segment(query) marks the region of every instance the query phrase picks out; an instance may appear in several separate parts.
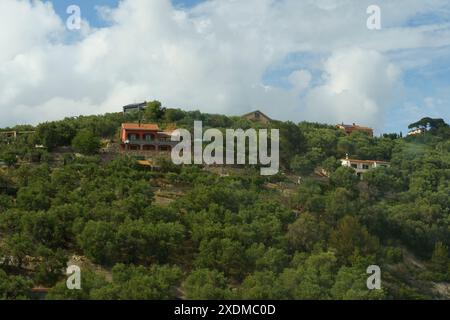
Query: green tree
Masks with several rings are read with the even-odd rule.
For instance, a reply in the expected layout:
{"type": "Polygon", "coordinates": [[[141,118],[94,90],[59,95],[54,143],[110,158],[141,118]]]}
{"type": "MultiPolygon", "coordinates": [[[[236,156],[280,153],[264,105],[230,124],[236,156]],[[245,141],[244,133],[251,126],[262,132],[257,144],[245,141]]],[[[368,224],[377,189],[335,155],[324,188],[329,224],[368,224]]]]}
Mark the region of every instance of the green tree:
{"type": "Polygon", "coordinates": [[[145,111],[145,117],[147,121],[154,121],[156,122],[161,120],[164,116],[165,112],[165,108],[162,108],[161,102],[157,101],[153,101],[148,103],[146,108],[145,111]]]}
{"type": "Polygon", "coordinates": [[[32,286],[32,282],[24,277],[18,276],[8,276],[6,272],[0,269],[0,300],[20,300],[32,298],[30,296],[32,286]]]}
{"type": "Polygon", "coordinates": [[[245,278],[240,288],[238,293],[240,297],[245,300],[279,300],[284,298],[282,294],[281,288],[279,286],[277,276],[273,272],[269,271],[259,271],[245,278]]]}
{"type": "Polygon", "coordinates": [[[224,238],[223,239],[217,238],[218,239],[204,240],[200,244],[199,253],[194,263],[198,268],[212,268],[224,272],[226,276],[237,278],[239,278],[243,275],[245,268],[245,254],[244,247],[239,242],[224,238]]]}
{"type": "Polygon", "coordinates": [[[88,129],[82,129],[77,133],[72,141],[72,145],[75,150],[81,153],[86,155],[90,155],[94,154],[98,152],[100,148],[100,139],[96,136],[95,136],[93,132],[88,129]]]}
{"type": "Polygon", "coordinates": [[[319,242],[324,238],[324,230],[325,226],[314,216],[306,211],[292,224],[288,228],[287,237],[290,244],[294,250],[308,251],[312,251],[315,245],[319,242]]]}
{"type": "Polygon", "coordinates": [[[86,300],[95,299],[92,295],[93,289],[98,290],[108,285],[108,283],[104,277],[87,268],[83,268],[81,275],[81,282],[82,282],[80,290],[71,290],[67,288],[66,279],[62,280],[56,284],[53,288],[51,288],[46,297],[47,300],[86,300]]]}
{"type": "Polygon", "coordinates": [[[335,276],[338,266],[337,260],[335,256],[332,252],[317,252],[305,258],[300,256],[298,263],[291,268],[285,269],[283,273],[280,276],[281,287],[286,291],[283,298],[296,299],[330,299],[330,290],[334,283],[335,276]]]}
{"type": "Polygon", "coordinates": [[[85,253],[85,254],[96,262],[103,264],[112,264],[115,260],[117,256],[116,231],[114,224],[104,221],[89,221],[84,228],[82,232],[78,237],[78,243],[85,253]]]}
{"type": "Polygon", "coordinates": [[[370,234],[364,226],[362,226],[356,218],[350,216],[346,216],[340,220],[336,229],[331,232],[329,244],[336,252],[337,256],[347,261],[350,257],[356,253],[363,255],[375,254],[377,252],[379,245],[378,239],[370,234]]]}
{"type": "Polygon", "coordinates": [[[200,300],[220,300],[229,299],[232,294],[226,278],[223,273],[216,270],[202,269],[197,269],[190,274],[183,283],[183,288],[187,299],[200,300]]]}
{"type": "Polygon", "coordinates": [[[177,267],[153,265],[149,268],[141,266],[127,266],[122,264],[118,264],[112,269],[113,277],[113,281],[107,285],[91,292],[91,298],[97,300],[165,300],[177,298],[177,290],[181,281],[181,270],[177,267]]]}
{"type": "Polygon", "coordinates": [[[335,283],[331,289],[332,298],[339,300],[378,300],[387,298],[383,290],[369,290],[366,283],[368,275],[363,267],[355,266],[350,267],[343,266],[340,269],[336,277],[335,283]]]}
{"type": "Polygon", "coordinates": [[[449,273],[450,269],[449,248],[441,242],[437,242],[435,245],[432,256],[431,261],[432,270],[437,273],[439,273],[443,275],[447,275],[449,273]]]}
{"type": "Polygon", "coordinates": [[[349,190],[353,190],[355,187],[359,180],[359,179],[354,170],[350,168],[344,167],[340,167],[333,173],[332,173],[330,178],[332,183],[337,187],[341,187],[346,189],[349,190]]]}

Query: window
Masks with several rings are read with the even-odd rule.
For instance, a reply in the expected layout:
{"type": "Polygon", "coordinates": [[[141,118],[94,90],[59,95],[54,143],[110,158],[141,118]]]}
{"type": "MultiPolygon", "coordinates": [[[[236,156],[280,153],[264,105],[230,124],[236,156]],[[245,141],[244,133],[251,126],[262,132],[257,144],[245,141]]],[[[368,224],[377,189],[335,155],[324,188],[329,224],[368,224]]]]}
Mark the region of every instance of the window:
{"type": "Polygon", "coordinates": [[[136,134],[130,134],[129,133],[128,138],[130,141],[134,141],[138,139],[136,134]]]}
{"type": "Polygon", "coordinates": [[[365,170],[369,170],[369,165],[365,164],[363,166],[364,171],[365,170]]]}
{"type": "Polygon", "coordinates": [[[358,167],[357,164],[351,164],[351,167],[355,169],[359,168],[358,167]]]}
{"type": "Polygon", "coordinates": [[[146,134],[145,137],[145,141],[147,142],[151,142],[152,140],[152,135],[150,134],[146,134]]]}

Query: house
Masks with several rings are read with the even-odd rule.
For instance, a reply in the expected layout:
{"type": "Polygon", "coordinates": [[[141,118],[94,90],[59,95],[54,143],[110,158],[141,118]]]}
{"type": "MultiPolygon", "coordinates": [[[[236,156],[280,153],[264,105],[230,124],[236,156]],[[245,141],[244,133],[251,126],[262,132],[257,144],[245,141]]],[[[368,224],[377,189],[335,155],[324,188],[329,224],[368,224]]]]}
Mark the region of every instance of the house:
{"type": "Polygon", "coordinates": [[[128,150],[151,151],[171,151],[173,146],[174,146],[179,142],[171,142],[171,132],[161,131],[157,124],[128,123],[123,123],[121,127],[120,139],[121,141],[121,149],[126,151],[128,150]]]}
{"type": "Polygon", "coordinates": [[[347,135],[351,135],[353,132],[358,131],[367,133],[369,136],[373,137],[374,133],[373,129],[368,127],[360,126],[354,123],[351,125],[347,125],[343,123],[341,124],[339,124],[335,127],[337,128],[344,131],[347,135]]]}
{"type": "Polygon", "coordinates": [[[18,136],[25,135],[33,134],[36,132],[34,131],[1,131],[0,133],[0,137],[2,138],[13,139],[17,139],[18,136]]]}
{"type": "Polygon", "coordinates": [[[0,136],[3,138],[11,138],[16,139],[18,134],[17,135],[17,131],[2,131],[4,132],[0,132],[0,136]]]}
{"type": "Polygon", "coordinates": [[[407,135],[409,136],[413,136],[420,135],[427,132],[428,131],[424,128],[417,128],[415,129],[414,129],[410,131],[409,131],[407,135]]]}
{"type": "Polygon", "coordinates": [[[362,175],[370,170],[382,167],[388,167],[390,166],[389,162],[373,160],[364,160],[350,159],[348,156],[344,159],[339,160],[341,161],[342,166],[351,168],[355,170],[357,175],[361,177],[362,175]]]}
{"type": "Polygon", "coordinates": [[[147,104],[146,100],[145,102],[141,103],[130,104],[125,106],[123,106],[123,113],[129,113],[139,111],[141,111],[145,109],[147,105],[147,104]]]}
{"type": "Polygon", "coordinates": [[[252,121],[255,121],[267,124],[273,121],[273,120],[260,111],[259,110],[248,113],[242,116],[242,118],[252,121]]]}

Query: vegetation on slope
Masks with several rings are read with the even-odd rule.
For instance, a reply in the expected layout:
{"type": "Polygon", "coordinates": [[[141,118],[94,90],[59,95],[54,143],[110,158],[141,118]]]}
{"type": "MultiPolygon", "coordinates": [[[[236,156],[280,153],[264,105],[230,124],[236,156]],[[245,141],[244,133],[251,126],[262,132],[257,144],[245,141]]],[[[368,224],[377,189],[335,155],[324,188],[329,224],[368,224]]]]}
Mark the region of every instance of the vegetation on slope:
{"type": "MultiPolygon", "coordinates": [[[[32,298],[30,288],[38,286],[51,287],[48,299],[165,299],[174,298],[197,299],[405,299],[450,297],[435,289],[434,283],[450,281],[449,258],[450,234],[450,129],[439,121],[437,129],[416,137],[402,138],[396,134],[372,138],[358,131],[348,136],[331,126],[308,123],[273,122],[270,126],[280,128],[281,140],[280,151],[284,174],[264,179],[252,166],[241,167],[239,173],[225,176],[212,173],[197,166],[177,167],[161,159],[162,172],[151,172],[141,168],[131,158],[119,156],[108,162],[97,154],[100,139],[116,140],[121,122],[137,121],[139,116],[118,114],[81,117],[37,125],[35,134],[19,136],[17,140],[5,140],[0,146],[0,157],[8,167],[0,169],[0,299],[32,298]],[[340,167],[338,160],[346,154],[359,158],[391,161],[391,167],[373,170],[360,181],[351,169],[340,167]],[[73,255],[85,257],[92,263],[82,267],[82,290],[67,290],[64,272],[68,261],[73,255]],[[366,268],[374,263],[382,269],[383,290],[369,291],[366,286],[366,268]],[[165,205],[155,203],[155,193],[168,188],[179,189],[181,194],[165,205]],[[73,152],[66,153],[60,162],[54,162],[59,147],[71,145],[86,156],[75,156],[73,152]],[[314,169],[319,166],[331,173],[329,179],[314,176],[314,169]],[[289,175],[302,175],[301,185],[289,184],[289,175]],[[291,190],[289,194],[267,186],[274,183],[291,190]],[[96,267],[107,269],[111,276],[105,277],[96,267]]],[[[154,101],[144,114],[144,121],[156,121],[162,127],[174,125],[191,129],[195,120],[203,120],[204,127],[245,128],[261,126],[239,118],[162,108],[154,101]]]]}

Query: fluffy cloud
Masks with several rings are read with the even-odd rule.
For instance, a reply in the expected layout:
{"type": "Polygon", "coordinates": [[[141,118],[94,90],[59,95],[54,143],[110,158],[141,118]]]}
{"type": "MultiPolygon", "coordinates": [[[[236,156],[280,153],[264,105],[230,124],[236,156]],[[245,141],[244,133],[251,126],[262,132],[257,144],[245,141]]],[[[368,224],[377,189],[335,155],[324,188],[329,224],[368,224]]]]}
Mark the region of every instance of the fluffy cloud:
{"type": "MultiPolygon", "coordinates": [[[[376,125],[382,118],[385,106],[389,103],[393,90],[400,80],[400,70],[386,57],[389,52],[417,48],[442,47],[449,43],[448,26],[435,24],[425,27],[402,27],[412,16],[430,9],[430,5],[417,0],[379,1],[383,9],[383,22],[390,27],[376,33],[366,29],[366,9],[371,1],[343,1],[251,0],[243,1],[221,0],[208,1],[193,8],[184,10],[174,8],[168,0],[123,0],[117,9],[102,9],[102,16],[112,22],[109,28],[95,29],[85,26],[77,41],[66,41],[71,32],[64,30],[64,23],[55,13],[49,3],[24,0],[1,0],[0,5],[0,20],[3,26],[0,30],[0,126],[54,119],[69,115],[101,113],[120,110],[120,106],[132,102],[158,98],[167,105],[230,114],[239,114],[252,109],[258,108],[277,118],[296,120],[356,121],[376,125]],[[285,66],[287,56],[297,53],[318,54],[329,57],[321,64],[291,69],[286,77],[290,86],[268,86],[263,80],[268,70],[285,66]]],[[[430,0],[432,7],[439,8],[446,5],[446,0],[430,0]]]]}
{"type": "Polygon", "coordinates": [[[348,123],[357,122],[375,125],[381,121],[384,114],[384,109],[398,92],[400,87],[399,78],[401,73],[400,69],[388,61],[384,56],[377,52],[358,48],[351,48],[337,51],[325,62],[324,67],[325,74],[324,79],[325,83],[311,90],[306,99],[306,112],[309,118],[314,120],[341,121],[348,123]]]}

